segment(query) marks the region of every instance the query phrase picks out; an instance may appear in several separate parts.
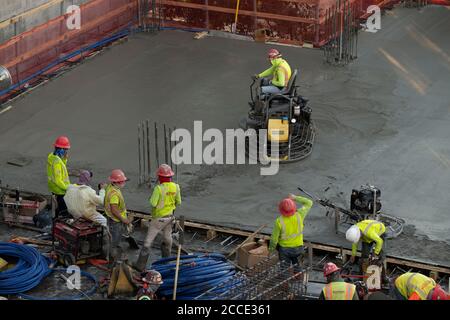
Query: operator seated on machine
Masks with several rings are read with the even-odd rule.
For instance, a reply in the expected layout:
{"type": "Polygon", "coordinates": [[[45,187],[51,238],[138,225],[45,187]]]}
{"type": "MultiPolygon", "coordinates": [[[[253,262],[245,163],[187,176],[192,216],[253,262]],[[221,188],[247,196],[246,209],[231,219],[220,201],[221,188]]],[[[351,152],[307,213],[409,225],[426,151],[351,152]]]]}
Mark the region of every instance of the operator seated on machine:
{"type": "Polygon", "coordinates": [[[268,52],[268,58],[272,66],[266,70],[259,74],[252,77],[255,79],[261,79],[261,92],[263,95],[263,97],[273,94],[279,93],[283,91],[287,86],[289,82],[292,73],[289,65],[286,60],[282,59],[282,55],[278,50],[274,49],[270,49],[268,52]]]}

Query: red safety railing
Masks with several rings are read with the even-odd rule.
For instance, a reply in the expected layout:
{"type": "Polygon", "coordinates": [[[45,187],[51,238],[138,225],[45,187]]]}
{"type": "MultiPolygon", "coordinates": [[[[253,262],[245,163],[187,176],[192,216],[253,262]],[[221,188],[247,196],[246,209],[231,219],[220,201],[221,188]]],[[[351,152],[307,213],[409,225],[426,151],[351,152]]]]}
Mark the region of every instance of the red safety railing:
{"type": "Polygon", "coordinates": [[[30,30],[12,38],[0,45],[0,64],[6,67],[11,74],[14,83],[18,83],[66,54],[106,37],[124,28],[131,23],[136,21],[137,13],[137,0],[93,0],[80,6],[81,12],[81,29],[69,30],[66,22],[69,15],[60,16],[30,30]]]}

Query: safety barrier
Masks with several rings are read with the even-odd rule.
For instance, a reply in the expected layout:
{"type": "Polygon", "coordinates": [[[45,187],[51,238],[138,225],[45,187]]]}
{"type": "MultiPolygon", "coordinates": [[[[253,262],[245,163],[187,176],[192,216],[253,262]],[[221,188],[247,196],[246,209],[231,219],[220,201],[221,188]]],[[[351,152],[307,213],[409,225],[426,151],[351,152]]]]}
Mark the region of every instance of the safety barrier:
{"type": "MultiPolygon", "coordinates": [[[[71,14],[65,14],[12,38],[6,42],[0,45],[0,64],[6,67],[9,71],[13,80],[13,84],[17,84],[63,56],[82,47],[96,42],[124,28],[131,23],[135,22],[137,18],[136,0],[93,0],[80,6],[81,11],[80,15],[81,19],[80,28],[71,30],[67,27],[67,20],[71,14]]],[[[87,52],[81,51],[79,56],[71,56],[72,62],[83,57],[87,52]]],[[[61,66],[55,65],[45,72],[49,73],[61,66]]],[[[33,78],[26,84],[30,85],[39,79],[33,78]]]]}

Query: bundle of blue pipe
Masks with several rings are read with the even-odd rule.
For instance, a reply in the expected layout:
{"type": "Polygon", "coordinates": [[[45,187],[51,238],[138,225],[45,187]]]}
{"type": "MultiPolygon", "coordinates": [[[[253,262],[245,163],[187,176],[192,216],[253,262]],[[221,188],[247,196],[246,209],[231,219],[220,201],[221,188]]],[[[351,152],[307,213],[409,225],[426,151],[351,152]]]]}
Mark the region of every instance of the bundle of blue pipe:
{"type": "MultiPolygon", "coordinates": [[[[236,273],[235,268],[232,264],[228,262],[224,255],[212,253],[214,254],[200,254],[184,255],[180,256],[178,279],[177,286],[177,299],[186,300],[191,300],[205,292],[214,288],[220,284],[232,278],[236,273]]],[[[160,272],[164,282],[158,290],[157,295],[161,298],[172,299],[175,279],[176,263],[176,257],[171,257],[158,260],[152,264],[152,269],[160,272]]]]}
{"type": "MultiPolygon", "coordinates": [[[[52,272],[66,272],[64,268],[53,269],[48,266],[54,261],[42,255],[37,249],[30,246],[12,243],[0,242],[0,256],[17,258],[17,262],[13,268],[0,272],[0,295],[18,295],[24,299],[39,300],[77,300],[85,297],[81,293],[71,296],[45,297],[35,297],[24,293],[31,290],[37,286],[52,272]]],[[[97,290],[98,283],[96,278],[87,272],[81,271],[81,275],[87,277],[94,282],[94,286],[85,294],[89,295],[92,294],[97,290]]]]}

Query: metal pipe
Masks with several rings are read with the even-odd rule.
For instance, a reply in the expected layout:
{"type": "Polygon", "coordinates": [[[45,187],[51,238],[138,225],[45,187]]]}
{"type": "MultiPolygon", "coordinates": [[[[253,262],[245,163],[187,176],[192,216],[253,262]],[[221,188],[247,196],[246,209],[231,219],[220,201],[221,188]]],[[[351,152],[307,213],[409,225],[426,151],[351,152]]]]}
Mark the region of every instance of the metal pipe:
{"type": "Polygon", "coordinates": [[[138,185],[141,185],[142,183],[142,179],[141,162],[141,141],[140,137],[141,133],[141,128],[140,130],[141,125],[139,123],[138,125],[138,165],[139,171],[138,169],[139,174],[138,179],[138,185]]]}

